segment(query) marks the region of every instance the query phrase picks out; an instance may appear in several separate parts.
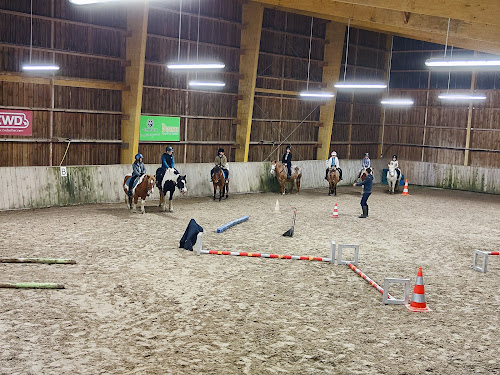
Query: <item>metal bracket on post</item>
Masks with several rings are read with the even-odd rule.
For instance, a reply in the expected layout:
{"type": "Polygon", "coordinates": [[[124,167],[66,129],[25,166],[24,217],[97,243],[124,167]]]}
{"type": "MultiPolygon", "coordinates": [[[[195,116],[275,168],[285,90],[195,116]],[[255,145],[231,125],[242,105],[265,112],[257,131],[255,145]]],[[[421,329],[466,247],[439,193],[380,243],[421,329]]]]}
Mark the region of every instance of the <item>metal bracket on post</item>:
{"type": "Polygon", "coordinates": [[[332,240],[331,243],[331,264],[335,264],[336,250],[336,245],[335,241],[332,240]]]}
{"type": "Polygon", "coordinates": [[[351,263],[356,266],[358,265],[359,251],[359,245],[349,244],[340,244],[338,245],[337,264],[340,265],[346,265],[350,263],[351,263]],[[343,249],[353,248],[354,250],[354,259],[351,261],[343,260],[342,255],[343,249]]]}
{"type": "Polygon", "coordinates": [[[196,249],[196,255],[199,256],[201,255],[202,246],[203,232],[199,232],[197,235],[196,244],[195,243],[196,249]]]}
{"type": "Polygon", "coordinates": [[[390,278],[384,278],[384,288],[382,300],[383,304],[394,304],[399,305],[404,304],[408,304],[409,300],[410,279],[390,278]],[[389,292],[389,288],[391,284],[403,284],[404,288],[404,295],[403,299],[388,298],[389,292]]]}
{"type": "Polygon", "coordinates": [[[488,253],[483,251],[478,250],[474,250],[473,260],[473,264],[472,268],[477,271],[479,272],[486,273],[487,269],[488,253]],[[477,262],[478,260],[478,255],[482,255],[483,259],[482,266],[478,266],[477,262]]]}

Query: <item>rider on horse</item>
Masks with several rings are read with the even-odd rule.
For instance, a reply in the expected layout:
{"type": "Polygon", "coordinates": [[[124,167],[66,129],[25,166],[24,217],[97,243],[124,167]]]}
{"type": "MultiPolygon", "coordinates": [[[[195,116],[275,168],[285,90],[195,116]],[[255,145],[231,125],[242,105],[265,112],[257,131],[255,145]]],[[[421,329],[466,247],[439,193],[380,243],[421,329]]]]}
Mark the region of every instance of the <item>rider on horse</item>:
{"type": "Polygon", "coordinates": [[[143,161],[143,155],[139,153],[135,155],[135,160],[132,166],[133,170],[132,175],[129,181],[129,186],[128,195],[132,197],[132,193],[133,185],[136,179],[146,173],[146,169],[144,164],[143,161]]]}
{"type": "Polygon", "coordinates": [[[364,170],[371,167],[371,162],[369,157],[369,153],[365,153],[365,155],[363,159],[362,160],[362,168],[359,173],[358,176],[359,179],[364,170]]]}
{"type": "Polygon", "coordinates": [[[282,158],[282,164],[286,165],[287,171],[287,178],[289,179],[291,176],[291,162],[292,160],[291,147],[289,144],[287,147],[286,145],[286,150],[282,158]]]}
{"type": "Polygon", "coordinates": [[[328,180],[328,175],[330,168],[331,168],[335,167],[339,172],[339,180],[342,180],[342,171],[339,167],[339,161],[337,155],[337,154],[334,150],[331,154],[331,156],[327,161],[327,167],[326,171],[325,180],[328,180]]]}
{"type": "MultiPolygon", "coordinates": [[[[229,172],[227,168],[227,158],[224,154],[224,150],[223,148],[219,148],[218,150],[218,154],[215,158],[214,162],[216,167],[218,166],[219,167],[223,170],[224,176],[226,180],[227,181],[229,177],[229,172]]],[[[214,172],[215,168],[212,168],[211,173],[211,177],[213,177],[214,172]]]]}
{"type": "Polygon", "coordinates": [[[165,153],[162,154],[161,160],[162,164],[161,168],[157,172],[156,179],[157,177],[157,182],[161,187],[163,179],[163,178],[167,170],[167,169],[171,168],[175,170],[177,173],[177,171],[174,166],[175,164],[173,152],[174,151],[172,147],[168,146],[166,149],[165,153]]]}
{"type": "Polygon", "coordinates": [[[401,174],[401,170],[400,170],[397,158],[397,155],[393,155],[392,159],[389,164],[390,165],[394,166],[395,169],[397,173],[397,178],[399,181],[401,174]]]}

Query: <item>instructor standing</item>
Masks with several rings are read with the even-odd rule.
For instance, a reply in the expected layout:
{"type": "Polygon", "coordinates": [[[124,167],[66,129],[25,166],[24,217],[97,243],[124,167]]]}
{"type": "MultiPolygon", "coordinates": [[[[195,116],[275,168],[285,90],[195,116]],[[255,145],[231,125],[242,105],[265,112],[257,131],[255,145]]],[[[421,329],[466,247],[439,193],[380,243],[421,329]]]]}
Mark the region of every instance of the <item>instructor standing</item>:
{"type": "Polygon", "coordinates": [[[360,203],[362,208],[362,214],[358,217],[360,218],[364,218],[368,217],[368,208],[367,201],[372,192],[373,179],[372,170],[371,168],[366,168],[366,172],[368,173],[364,181],[359,183],[354,183],[353,186],[364,186],[362,198],[360,203]]]}

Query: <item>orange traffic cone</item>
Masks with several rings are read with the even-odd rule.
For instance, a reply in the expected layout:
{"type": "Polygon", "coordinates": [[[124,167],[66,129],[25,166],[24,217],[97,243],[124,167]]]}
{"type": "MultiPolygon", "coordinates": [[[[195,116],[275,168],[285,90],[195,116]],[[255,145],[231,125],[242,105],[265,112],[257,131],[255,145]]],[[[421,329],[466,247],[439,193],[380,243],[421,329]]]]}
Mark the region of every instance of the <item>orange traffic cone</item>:
{"type": "Polygon", "coordinates": [[[404,189],[402,193],[403,196],[409,196],[408,185],[408,181],[406,178],[405,182],[404,189]]]}
{"type": "Polygon", "coordinates": [[[334,208],[332,216],[332,218],[338,218],[339,216],[338,211],[338,207],[336,202],[334,208]]]}
{"type": "Polygon", "coordinates": [[[419,267],[412,297],[410,305],[405,305],[409,310],[413,312],[425,312],[432,311],[426,304],[424,286],[422,269],[423,268],[419,267]]]}

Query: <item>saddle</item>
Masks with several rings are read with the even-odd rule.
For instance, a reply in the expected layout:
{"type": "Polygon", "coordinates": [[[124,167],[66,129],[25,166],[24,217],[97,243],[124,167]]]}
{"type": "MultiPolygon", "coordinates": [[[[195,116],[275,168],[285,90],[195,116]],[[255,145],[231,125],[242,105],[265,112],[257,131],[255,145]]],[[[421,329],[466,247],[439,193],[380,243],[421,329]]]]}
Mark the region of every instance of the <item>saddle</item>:
{"type": "MultiPolygon", "coordinates": [[[[133,191],[139,183],[142,182],[144,175],[140,175],[142,176],[137,177],[134,182],[132,188],[133,191]]],[[[131,175],[127,180],[126,183],[127,187],[131,186],[129,184],[132,177],[131,175]]]]}

